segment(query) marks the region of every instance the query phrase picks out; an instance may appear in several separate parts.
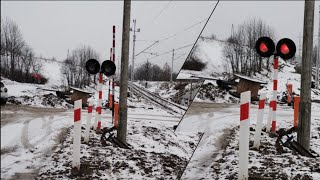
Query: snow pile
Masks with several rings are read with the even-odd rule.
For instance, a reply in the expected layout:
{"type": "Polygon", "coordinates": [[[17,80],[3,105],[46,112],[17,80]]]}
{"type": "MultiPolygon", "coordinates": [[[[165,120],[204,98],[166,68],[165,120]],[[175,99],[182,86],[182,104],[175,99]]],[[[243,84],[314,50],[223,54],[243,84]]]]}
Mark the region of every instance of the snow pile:
{"type": "Polygon", "coordinates": [[[196,102],[218,103],[239,103],[239,98],[234,97],[231,95],[230,95],[228,91],[221,89],[220,89],[215,81],[206,80],[201,87],[194,100],[196,102]]]}
{"type": "MultiPolygon", "coordinates": [[[[187,164],[187,162],[195,148],[200,135],[175,134],[172,129],[161,123],[153,123],[145,121],[129,121],[128,126],[128,131],[127,142],[132,149],[122,149],[107,141],[105,145],[101,145],[100,136],[91,131],[92,136],[89,143],[81,145],[81,165],[82,173],[79,177],[86,179],[90,179],[94,178],[101,179],[125,179],[129,178],[136,179],[154,179],[154,177],[160,178],[171,178],[175,179],[182,174],[182,171],[187,164]]],[[[49,162],[45,166],[41,168],[38,179],[77,179],[79,176],[71,174],[72,150],[72,132],[63,144],[58,147],[51,157],[49,162]]]]}
{"type": "Polygon", "coordinates": [[[225,62],[225,58],[223,54],[223,49],[226,43],[220,41],[208,39],[200,39],[197,43],[196,48],[193,55],[194,56],[198,58],[205,63],[207,63],[207,66],[201,71],[186,70],[182,69],[181,70],[177,78],[178,79],[187,79],[192,78],[192,76],[213,77],[222,76],[227,70],[227,63],[225,62]]]}
{"type": "Polygon", "coordinates": [[[144,81],[139,81],[137,85],[139,85],[156,94],[163,98],[168,100],[175,95],[175,94],[179,91],[173,88],[179,83],[175,82],[159,81],[148,81],[146,87],[146,82],[144,81]]]}
{"type": "Polygon", "coordinates": [[[48,80],[47,86],[48,85],[52,85],[59,86],[63,85],[63,81],[62,80],[63,78],[61,72],[61,66],[64,64],[53,61],[45,61],[43,64],[42,71],[41,69],[41,74],[45,76],[48,80]]]}

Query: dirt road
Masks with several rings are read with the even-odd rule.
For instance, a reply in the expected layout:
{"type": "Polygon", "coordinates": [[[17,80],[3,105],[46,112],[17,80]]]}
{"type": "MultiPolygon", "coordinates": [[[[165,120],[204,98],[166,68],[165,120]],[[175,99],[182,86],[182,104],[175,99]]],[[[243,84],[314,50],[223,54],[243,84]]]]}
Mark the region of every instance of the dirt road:
{"type": "Polygon", "coordinates": [[[49,108],[45,108],[33,107],[25,105],[18,105],[8,104],[4,106],[1,106],[1,127],[2,127],[10,123],[14,123],[22,121],[25,121],[29,119],[33,119],[41,117],[50,116],[59,113],[67,112],[66,111],[65,109],[49,108]]]}

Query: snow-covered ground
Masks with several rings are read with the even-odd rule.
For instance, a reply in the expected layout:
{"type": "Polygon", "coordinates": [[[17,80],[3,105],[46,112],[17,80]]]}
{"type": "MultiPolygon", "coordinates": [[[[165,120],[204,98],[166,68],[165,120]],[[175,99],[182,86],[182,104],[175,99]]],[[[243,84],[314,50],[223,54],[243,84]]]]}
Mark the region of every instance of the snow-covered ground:
{"type": "MultiPolygon", "coordinates": [[[[52,106],[48,104],[42,104],[47,95],[49,99],[56,97],[55,92],[49,91],[57,87],[53,84],[41,85],[37,85],[25,83],[20,83],[4,79],[3,81],[7,88],[10,96],[16,96],[16,99],[22,98],[22,105],[18,105],[9,103],[1,109],[1,179],[33,179],[36,177],[39,179],[77,179],[70,174],[72,154],[72,150],[70,147],[72,144],[73,110],[60,106],[52,106]],[[48,93],[53,93],[49,97],[48,93]]],[[[81,162],[85,168],[89,162],[91,171],[81,177],[91,178],[94,177],[104,179],[124,178],[131,177],[134,179],[152,179],[153,177],[174,178],[180,176],[199,140],[201,134],[193,133],[174,133],[173,126],[177,124],[182,116],[175,115],[159,107],[144,100],[139,100],[132,98],[128,98],[128,127],[127,142],[133,148],[130,150],[124,150],[107,143],[107,146],[102,146],[100,140],[100,136],[91,131],[91,139],[88,145],[82,143],[82,149],[81,162]]],[[[111,120],[111,111],[107,109],[102,109],[102,127],[112,127],[111,120]]],[[[104,82],[102,87],[103,93],[102,99],[105,104],[108,99],[108,83],[104,82]]],[[[90,99],[96,104],[98,97],[95,85],[91,88],[87,86],[86,90],[94,93],[90,99]]],[[[85,128],[86,116],[87,112],[84,108],[82,111],[82,120],[83,128],[85,128]]],[[[115,92],[115,100],[118,101],[119,89],[116,85],[115,92]]],[[[95,119],[93,115],[92,124],[95,119]]]]}
{"type": "MultiPolygon", "coordinates": [[[[232,96],[226,91],[218,88],[215,80],[206,80],[200,89],[188,111],[180,123],[177,130],[179,132],[204,132],[204,135],[185,172],[182,179],[237,179],[238,165],[239,116],[239,99],[232,96]]],[[[291,152],[279,155],[275,153],[275,142],[276,138],[272,138],[263,133],[262,138],[262,147],[259,153],[250,149],[250,161],[249,170],[250,178],[255,179],[267,177],[274,179],[301,179],[305,173],[311,179],[319,179],[320,175],[320,168],[314,168],[320,166],[320,158],[313,159],[292,155],[291,152]],[[310,163],[304,163],[305,160],[310,163]]],[[[209,79],[224,79],[223,72],[227,71],[224,65],[224,61],[222,48],[225,44],[218,41],[212,40],[200,40],[195,55],[208,65],[203,71],[199,71],[181,70],[178,79],[193,79],[196,77],[202,77],[209,79]]],[[[278,103],[286,91],[286,84],[289,83],[293,84],[293,93],[300,95],[300,89],[301,75],[296,73],[293,65],[284,61],[279,58],[278,89],[278,103]]],[[[320,111],[320,103],[312,103],[312,116],[311,149],[320,154],[320,116],[316,113],[320,111]]],[[[290,129],[293,125],[293,109],[285,104],[277,106],[277,128],[283,128],[290,129]]],[[[252,77],[256,78],[268,83],[258,93],[267,93],[267,104],[272,96],[273,86],[273,72],[262,71],[252,77]]],[[[255,129],[257,113],[257,105],[251,104],[252,108],[250,112],[251,120],[251,126],[255,129]]],[[[312,89],[311,96],[312,101],[315,102],[320,99],[320,91],[316,89],[312,89]]],[[[264,114],[264,126],[268,115],[268,107],[267,105],[264,114]]],[[[253,138],[251,132],[250,141],[253,138]]],[[[297,134],[293,134],[296,140],[297,134]]]]}
{"type": "MultiPolygon", "coordinates": [[[[204,135],[185,172],[181,179],[233,179],[237,179],[238,165],[238,152],[239,130],[238,128],[240,123],[239,118],[239,105],[235,104],[217,104],[193,103],[187,113],[178,127],[177,132],[204,132],[204,135]]],[[[259,153],[250,149],[249,162],[249,172],[251,177],[260,173],[261,177],[267,176],[268,172],[275,172],[271,177],[276,178],[275,174],[286,174],[291,179],[298,174],[302,175],[307,174],[314,179],[319,179],[320,175],[320,171],[314,168],[315,164],[319,166],[320,158],[314,159],[297,156],[293,157],[291,152],[280,155],[275,153],[275,142],[276,138],[269,138],[264,132],[261,140],[262,145],[271,151],[268,155],[263,154],[263,148],[259,153]],[[281,168],[281,161],[291,164],[288,168],[281,168]],[[274,165],[268,165],[267,161],[271,159],[276,159],[274,165]],[[311,163],[301,165],[304,160],[311,163]],[[260,171],[255,171],[257,166],[260,171]],[[288,162],[289,157],[292,161],[288,162]]],[[[312,103],[312,114],[311,149],[320,154],[320,115],[316,112],[320,111],[320,105],[316,103],[312,103]]],[[[283,128],[290,129],[293,125],[293,109],[286,106],[280,106],[277,111],[277,128],[283,128]]],[[[250,125],[255,128],[257,113],[257,105],[251,105],[250,116],[250,125]]],[[[264,126],[268,116],[268,109],[264,110],[264,126]]],[[[250,136],[250,140],[253,141],[253,136],[250,136]]],[[[293,134],[296,138],[296,134],[293,134]]],[[[259,176],[254,177],[258,178],[259,176]]]]}

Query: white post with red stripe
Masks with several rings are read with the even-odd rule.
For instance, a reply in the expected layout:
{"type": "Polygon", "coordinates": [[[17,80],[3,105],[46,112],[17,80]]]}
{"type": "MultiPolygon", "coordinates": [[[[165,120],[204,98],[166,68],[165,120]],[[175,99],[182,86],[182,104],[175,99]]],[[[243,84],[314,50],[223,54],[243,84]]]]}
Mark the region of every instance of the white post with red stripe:
{"type": "Polygon", "coordinates": [[[97,129],[98,123],[98,115],[99,117],[98,113],[99,101],[96,105],[95,114],[95,120],[93,128],[96,129],[97,129]]]}
{"type": "Polygon", "coordinates": [[[274,59],[274,72],[273,89],[273,94],[272,111],[273,109],[272,118],[272,133],[275,133],[276,131],[276,114],[277,98],[277,94],[278,78],[278,67],[279,61],[277,56],[275,56],[274,59]]]}
{"type": "Polygon", "coordinates": [[[269,109],[268,120],[266,126],[266,132],[270,132],[271,128],[272,117],[273,113],[271,112],[273,112],[272,103],[272,97],[269,104],[269,109]]]}
{"type": "Polygon", "coordinates": [[[250,121],[249,117],[250,109],[251,95],[251,91],[247,91],[240,94],[240,104],[241,102],[240,109],[240,130],[239,151],[239,179],[244,180],[244,179],[248,179],[248,173],[249,153],[249,129],[250,121]]]}
{"type": "Polygon", "coordinates": [[[81,99],[74,102],[74,130],[73,147],[73,153],[72,168],[77,168],[79,171],[80,169],[80,153],[81,135],[81,115],[82,103],[82,99],[81,99]]]}
{"type": "Polygon", "coordinates": [[[259,149],[261,136],[261,132],[263,120],[264,111],[266,96],[266,94],[264,93],[260,95],[259,106],[257,120],[255,132],[254,139],[254,143],[253,148],[259,149]]]}
{"type": "Polygon", "coordinates": [[[100,130],[101,128],[101,119],[102,103],[102,80],[103,82],[102,77],[102,73],[100,73],[99,76],[99,84],[98,86],[99,96],[97,109],[98,115],[97,113],[98,117],[98,121],[97,130],[100,130]]]}
{"type": "Polygon", "coordinates": [[[89,101],[88,112],[86,126],[84,137],[84,142],[87,143],[89,142],[89,134],[91,126],[92,111],[93,107],[93,101],[89,101]]]}

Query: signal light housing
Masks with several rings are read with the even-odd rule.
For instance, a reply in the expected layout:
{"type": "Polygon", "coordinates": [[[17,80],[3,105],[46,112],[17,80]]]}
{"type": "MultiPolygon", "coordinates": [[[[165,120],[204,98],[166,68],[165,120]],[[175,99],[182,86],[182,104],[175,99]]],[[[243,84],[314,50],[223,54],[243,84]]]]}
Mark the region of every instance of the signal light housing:
{"type": "Polygon", "coordinates": [[[286,60],[291,58],[295,55],[296,51],[296,47],[294,42],[290,39],[286,38],[281,39],[279,42],[278,41],[276,48],[277,52],[277,56],[278,54],[282,59],[286,60]]]}
{"type": "Polygon", "coordinates": [[[111,76],[115,74],[116,70],[116,67],[114,62],[110,60],[107,60],[103,62],[101,66],[101,72],[107,76],[111,76]]]}
{"type": "Polygon", "coordinates": [[[86,63],[86,70],[87,70],[89,74],[95,74],[99,73],[99,72],[104,74],[109,77],[110,76],[114,75],[116,70],[116,67],[114,62],[110,60],[107,60],[102,63],[100,67],[100,62],[95,59],[89,59],[86,63]]]}
{"type": "Polygon", "coordinates": [[[275,49],[275,45],[273,41],[273,40],[268,37],[260,37],[256,42],[256,43],[255,47],[258,54],[262,57],[269,57],[274,54],[275,49]]]}
{"type": "Polygon", "coordinates": [[[95,59],[89,59],[86,63],[86,69],[89,74],[97,74],[100,70],[100,63],[95,59]]]}

